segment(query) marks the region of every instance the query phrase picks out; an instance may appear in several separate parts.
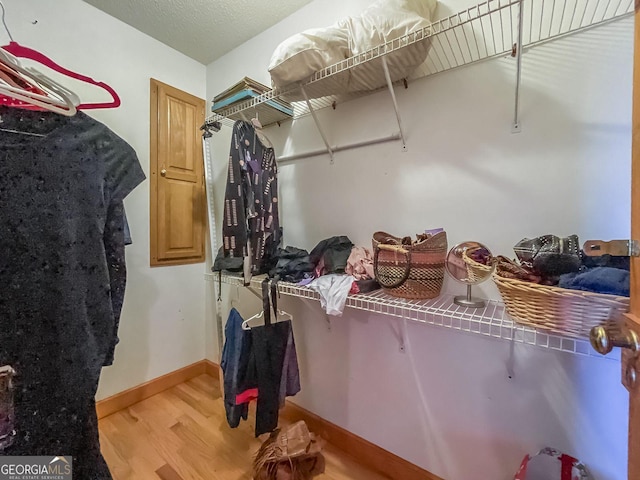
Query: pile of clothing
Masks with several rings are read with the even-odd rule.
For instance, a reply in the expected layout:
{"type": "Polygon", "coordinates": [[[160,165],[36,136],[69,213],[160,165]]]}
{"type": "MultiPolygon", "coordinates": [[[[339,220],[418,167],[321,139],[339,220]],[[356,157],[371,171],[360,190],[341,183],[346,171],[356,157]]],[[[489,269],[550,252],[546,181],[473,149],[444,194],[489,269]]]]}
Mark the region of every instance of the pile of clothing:
{"type": "Polygon", "coordinates": [[[630,293],[630,267],[629,258],[606,255],[598,257],[587,256],[580,248],[577,234],[563,238],[553,235],[545,235],[531,239],[526,238],[517,243],[514,247],[518,262],[503,256],[496,257],[496,274],[505,278],[512,278],[535,283],[563,288],[628,297],[630,293]]]}
{"type": "Polygon", "coordinates": [[[349,294],[365,293],[380,288],[374,278],[372,253],[368,248],[355,246],[347,236],[333,236],[319,242],[310,253],[305,250],[294,247],[279,249],[276,255],[276,266],[269,271],[269,277],[275,281],[281,280],[309,287],[320,295],[321,305],[328,315],[341,316],[349,294]]]}

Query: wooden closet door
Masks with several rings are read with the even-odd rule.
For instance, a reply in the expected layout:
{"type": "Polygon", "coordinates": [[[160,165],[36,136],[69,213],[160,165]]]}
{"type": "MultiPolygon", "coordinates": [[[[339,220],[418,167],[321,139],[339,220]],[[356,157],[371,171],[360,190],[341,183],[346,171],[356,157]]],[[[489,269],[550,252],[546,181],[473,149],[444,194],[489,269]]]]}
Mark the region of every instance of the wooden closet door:
{"type": "MultiPolygon", "coordinates": [[[[635,12],[634,55],[633,96],[632,145],[632,172],[631,239],[640,240],[640,2],[636,1],[635,12]]],[[[640,479],[640,385],[640,377],[635,381],[633,385],[629,385],[629,371],[630,365],[635,373],[635,369],[640,367],[640,353],[627,349],[623,349],[622,378],[629,391],[630,398],[629,421],[628,480],[640,479]]],[[[626,317],[627,327],[640,335],[640,257],[631,257],[631,305],[630,312],[626,317]]]]}
{"type": "Polygon", "coordinates": [[[151,79],[151,261],[151,266],[182,264],[204,262],[205,256],[206,201],[204,187],[204,171],[201,135],[199,128],[204,122],[205,101],[161,82],[151,79]]]}

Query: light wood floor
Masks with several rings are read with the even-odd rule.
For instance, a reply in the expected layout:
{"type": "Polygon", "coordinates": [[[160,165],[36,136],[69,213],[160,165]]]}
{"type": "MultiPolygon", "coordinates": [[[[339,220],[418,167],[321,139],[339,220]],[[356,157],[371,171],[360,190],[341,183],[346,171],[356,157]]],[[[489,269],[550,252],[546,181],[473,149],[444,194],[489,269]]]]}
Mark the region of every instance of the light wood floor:
{"type": "MultiPolygon", "coordinates": [[[[170,389],[103,419],[99,422],[102,450],[115,480],[250,480],[252,457],[261,442],[253,437],[254,419],[251,414],[248,421],[242,421],[238,428],[232,429],[227,425],[218,380],[208,375],[203,375],[170,389]]],[[[348,456],[328,444],[324,448],[327,468],[324,473],[313,480],[389,480],[358,464],[348,456]]]]}

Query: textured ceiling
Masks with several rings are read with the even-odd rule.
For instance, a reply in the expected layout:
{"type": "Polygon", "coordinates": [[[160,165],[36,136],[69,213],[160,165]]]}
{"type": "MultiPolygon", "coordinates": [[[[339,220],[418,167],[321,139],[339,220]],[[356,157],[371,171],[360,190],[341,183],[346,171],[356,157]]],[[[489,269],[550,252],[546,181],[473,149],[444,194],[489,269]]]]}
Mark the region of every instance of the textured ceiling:
{"type": "Polygon", "coordinates": [[[90,4],[196,60],[206,65],[210,63],[257,34],[265,30],[312,0],[83,0],[90,4]]]}

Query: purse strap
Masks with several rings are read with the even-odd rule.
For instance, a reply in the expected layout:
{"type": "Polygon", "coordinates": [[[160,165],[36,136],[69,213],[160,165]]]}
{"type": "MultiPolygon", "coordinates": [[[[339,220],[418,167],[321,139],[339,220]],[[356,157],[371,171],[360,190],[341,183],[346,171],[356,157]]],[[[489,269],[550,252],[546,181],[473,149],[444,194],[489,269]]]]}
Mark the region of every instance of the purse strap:
{"type": "Polygon", "coordinates": [[[411,266],[411,251],[399,245],[378,244],[375,246],[374,259],[374,272],[376,279],[381,286],[385,288],[397,288],[403,285],[409,277],[411,266]],[[405,269],[402,275],[397,279],[393,279],[394,281],[390,283],[385,281],[378,273],[378,265],[379,255],[381,250],[392,251],[390,252],[401,253],[406,256],[405,269]]]}
{"type": "Polygon", "coordinates": [[[277,322],[278,307],[277,306],[277,300],[279,293],[277,286],[277,282],[272,282],[270,279],[266,278],[261,283],[261,289],[263,305],[263,313],[265,326],[271,326],[271,313],[272,309],[277,322]]]}

